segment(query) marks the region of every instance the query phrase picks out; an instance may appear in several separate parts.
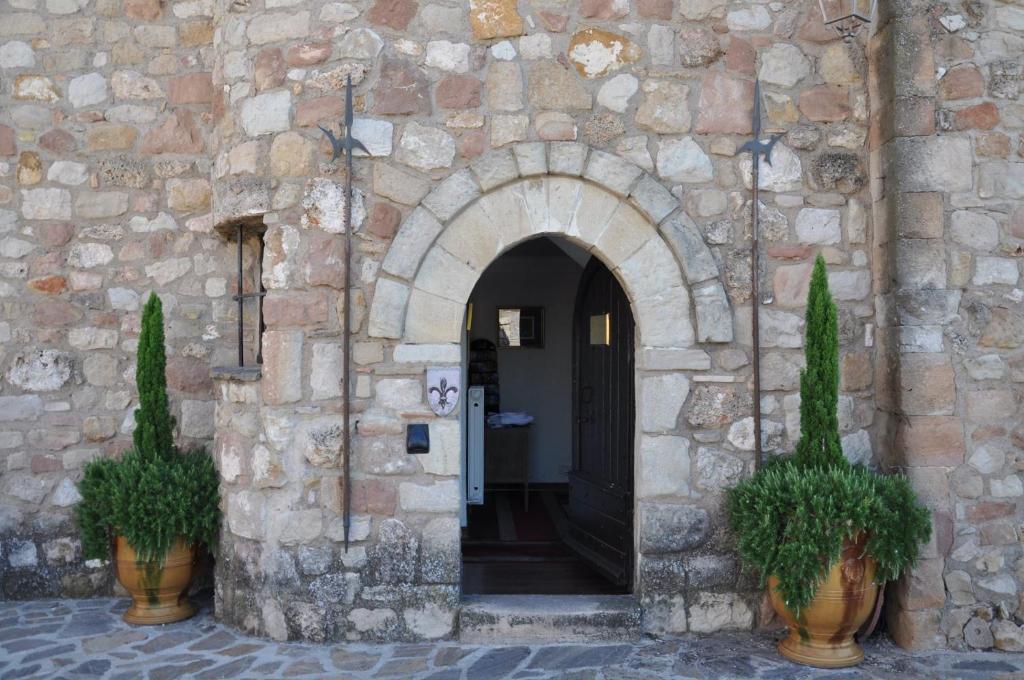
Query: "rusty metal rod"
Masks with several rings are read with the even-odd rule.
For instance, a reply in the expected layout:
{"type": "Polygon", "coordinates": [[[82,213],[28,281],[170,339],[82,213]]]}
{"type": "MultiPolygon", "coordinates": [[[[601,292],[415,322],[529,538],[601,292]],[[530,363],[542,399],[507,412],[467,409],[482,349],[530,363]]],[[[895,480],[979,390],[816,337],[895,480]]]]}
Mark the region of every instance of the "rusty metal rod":
{"type": "MultiPolygon", "coordinates": [[[[346,152],[346,172],[344,218],[345,239],[343,309],[343,374],[342,379],[343,401],[343,430],[344,444],[343,449],[344,507],[343,512],[344,534],[344,551],[348,553],[351,522],[351,483],[350,472],[351,442],[350,421],[351,417],[350,366],[351,342],[351,270],[352,192],[353,154],[351,146],[346,152]]],[[[351,140],[352,92],[351,75],[347,81],[346,104],[346,137],[351,140]]]]}
{"type": "Polygon", "coordinates": [[[750,151],[752,160],[751,170],[752,190],[751,226],[752,235],[751,262],[752,332],[753,408],[755,446],[755,470],[760,468],[763,463],[761,428],[762,415],[761,409],[760,350],[759,318],[760,298],[759,283],[760,267],[759,232],[759,169],[761,157],[771,166],[771,150],[783,134],[774,134],[766,144],[761,141],[761,99],[759,82],[755,80],[752,125],[753,138],[740,147],[740,151],[750,151]]]}
{"type": "Polygon", "coordinates": [[[348,552],[351,521],[351,413],[350,366],[351,344],[351,296],[352,206],[353,195],[352,184],[354,150],[359,149],[370,156],[367,148],[352,135],[354,115],[352,83],[351,76],[347,77],[343,135],[340,140],[327,128],[319,126],[332,145],[332,161],[344,154],[346,158],[345,203],[343,215],[345,239],[343,307],[343,373],[342,377],[343,413],[343,508],[344,550],[348,552]]]}
{"type": "Polygon", "coordinates": [[[237,285],[238,315],[238,336],[237,340],[238,360],[238,367],[244,367],[244,345],[243,341],[244,329],[243,321],[244,315],[243,266],[243,225],[240,221],[237,228],[237,285]]]}
{"type": "Polygon", "coordinates": [[[763,456],[761,435],[762,431],[761,422],[762,417],[761,404],[759,312],[760,304],[759,281],[759,187],[759,167],[760,153],[755,152],[752,156],[752,265],[751,284],[752,306],[752,334],[753,408],[755,447],[755,470],[760,469],[763,463],[763,456]]]}

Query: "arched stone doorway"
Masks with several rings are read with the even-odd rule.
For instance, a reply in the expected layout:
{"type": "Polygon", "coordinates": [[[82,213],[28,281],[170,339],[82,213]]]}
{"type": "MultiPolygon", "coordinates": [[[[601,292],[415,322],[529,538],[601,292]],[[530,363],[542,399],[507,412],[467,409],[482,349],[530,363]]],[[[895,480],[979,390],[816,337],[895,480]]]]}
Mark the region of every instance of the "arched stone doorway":
{"type": "Polygon", "coordinates": [[[467,503],[462,516],[462,593],[467,596],[522,595],[618,595],[631,592],[633,576],[633,521],[635,425],[634,319],[625,292],[601,260],[559,236],[545,235],[523,241],[501,255],[484,272],[470,296],[464,338],[464,368],[466,437],[463,470],[467,503]]]}
{"type": "MultiPolygon", "coordinates": [[[[574,143],[534,143],[494,152],[439,183],[403,223],[383,262],[370,306],[369,335],[396,341],[395,356],[415,356],[434,365],[459,365],[466,302],[483,271],[502,253],[525,240],[548,234],[565,238],[602,260],[626,291],[636,323],[635,550],[635,590],[644,605],[649,629],[665,631],[686,629],[684,580],[671,572],[681,553],[702,543],[707,532],[708,513],[694,503],[690,482],[690,441],[678,427],[694,373],[710,368],[710,356],[699,344],[733,341],[732,315],[716,262],[691,220],[678,209],[679,201],[662,185],[639,168],[615,156],[574,143]]],[[[445,507],[458,508],[460,489],[457,479],[446,482],[441,495],[452,495],[445,507]]],[[[460,468],[449,449],[447,473],[460,468]]],[[[452,422],[431,424],[451,433],[452,422]]]]}

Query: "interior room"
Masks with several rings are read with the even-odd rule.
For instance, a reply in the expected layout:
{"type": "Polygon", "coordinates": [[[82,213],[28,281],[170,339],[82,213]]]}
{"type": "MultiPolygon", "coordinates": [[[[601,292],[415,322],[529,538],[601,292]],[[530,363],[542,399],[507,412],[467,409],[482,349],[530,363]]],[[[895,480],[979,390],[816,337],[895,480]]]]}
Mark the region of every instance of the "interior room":
{"type": "Polygon", "coordinates": [[[574,308],[581,277],[591,255],[567,240],[542,237],[520,244],[495,261],[480,279],[471,297],[470,322],[467,329],[466,372],[471,401],[473,387],[481,387],[486,421],[483,434],[483,488],[475,500],[470,492],[463,535],[463,591],[468,594],[549,594],[621,592],[618,588],[578,558],[567,544],[568,474],[572,464],[573,436],[573,340],[574,308]]]}

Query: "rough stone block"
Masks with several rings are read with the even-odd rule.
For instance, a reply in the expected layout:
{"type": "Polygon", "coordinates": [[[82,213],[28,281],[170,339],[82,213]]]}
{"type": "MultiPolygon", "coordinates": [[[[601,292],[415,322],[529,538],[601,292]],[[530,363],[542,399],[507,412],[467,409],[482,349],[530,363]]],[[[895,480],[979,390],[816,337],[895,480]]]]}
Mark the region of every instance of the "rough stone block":
{"type": "Polygon", "coordinates": [[[261,385],[264,403],[271,405],[276,405],[298,401],[302,396],[302,357],[303,333],[299,331],[267,331],[264,335],[263,347],[264,359],[261,385]]]}
{"type": "Polygon", "coordinates": [[[893,179],[893,189],[899,192],[946,192],[969,191],[973,185],[972,150],[968,139],[952,137],[903,137],[892,140],[883,149],[884,175],[893,179]]]}
{"type": "Polygon", "coordinates": [[[903,464],[911,466],[936,466],[955,467],[963,463],[966,450],[962,423],[959,417],[937,416],[909,416],[900,422],[897,434],[897,450],[902,456],[903,464]]]}
{"type": "Polygon", "coordinates": [[[932,609],[928,609],[913,611],[896,607],[887,608],[888,629],[896,644],[905,649],[915,651],[938,649],[945,647],[946,640],[940,629],[940,611],[932,609]]]}
{"type": "Polygon", "coordinates": [[[705,509],[696,506],[645,502],[641,502],[639,506],[637,526],[640,553],[648,554],[671,553],[694,548],[702,544],[707,537],[710,527],[709,515],[705,509]]]}
{"type": "Polygon", "coordinates": [[[405,205],[417,205],[428,192],[431,186],[430,182],[416,173],[381,162],[376,162],[373,168],[373,184],[374,192],[381,196],[405,205]]]}
{"type": "Polygon", "coordinates": [[[997,285],[1004,285],[1015,286],[1019,280],[1020,276],[1018,261],[1012,258],[978,256],[975,262],[975,272],[971,282],[976,286],[997,285]]]}
{"type": "Polygon", "coordinates": [[[946,287],[947,278],[945,252],[945,247],[942,241],[935,239],[901,239],[896,243],[897,253],[896,272],[897,284],[901,290],[941,289],[946,287]]]}
{"type": "Polygon", "coordinates": [[[982,198],[997,198],[1005,200],[1019,200],[1024,199],[1024,162],[990,161],[979,166],[978,196],[982,198]]]}
{"type": "Polygon", "coordinates": [[[685,349],[650,347],[643,347],[639,367],[645,370],[708,370],[711,366],[711,359],[709,354],[703,350],[695,349],[685,349]]]}
{"type": "Polygon", "coordinates": [[[689,605],[689,631],[697,633],[710,633],[725,630],[749,630],[753,624],[753,613],[749,607],[738,595],[730,593],[720,593],[700,592],[689,605]]]}
{"type": "Polygon", "coordinates": [[[450,167],[455,157],[456,148],[454,140],[444,131],[412,122],[406,125],[405,130],[399,142],[399,149],[395,157],[399,162],[421,171],[428,171],[450,167]]]}
{"type": "Polygon", "coordinates": [[[726,293],[721,283],[716,280],[694,288],[693,295],[697,326],[697,342],[731,342],[733,338],[733,327],[731,311],[726,293]]]}
{"type": "Polygon", "coordinates": [[[642,603],[644,608],[643,623],[644,630],[654,635],[675,635],[687,632],[686,598],[683,594],[673,595],[660,595],[644,596],[642,603]]]}
{"type": "Polygon", "coordinates": [[[455,480],[447,480],[445,481],[438,481],[431,485],[421,485],[409,482],[399,484],[399,503],[402,510],[409,512],[432,513],[456,513],[459,507],[460,499],[459,483],[455,480]]]}
{"type": "Polygon", "coordinates": [[[231,532],[240,537],[258,540],[262,540],[264,536],[264,514],[265,500],[263,494],[258,492],[244,490],[237,493],[228,495],[226,517],[228,526],[231,532]]]}
{"type": "Polygon", "coordinates": [[[35,420],[43,414],[43,403],[41,398],[35,395],[25,395],[21,396],[0,396],[0,422],[7,422],[30,421],[35,420]]]}
{"type": "Polygon", "coordinates": [[[908,415],[950,415],[954,412],[956,396],[955,378],[952,365],[948,356],[921,353],[904,355],[901,360],[900,371],[900,395],[903,412],[908,415]]]}
{"type": "Polygon", "coordinates": [[[640,471],[636,485],[637,496],[642,499],[660,496],[685,496],[689,494],[690,462],[690,443],[687,438],[675,436],[642,436],[638,453],[639,462],[637,466],[640,471]]]}
{"type": "Polygon", "coordinates": [[[642,378],[641,384],[641,398],[642,424],[644,432],[662,432],[674,430],[677,424],[680,411],[690,392],[689,379],[683,374],[668,374],[642,378]]]}
{"type": "Polygon", "coordinates": [[[420,567],[421,580],[425,583],[458,584],[461,574],[461,537],[458,517],[446,517],[433,519],[427,524],[422,533],[420,567]]]}
{"type": "Polygon", "coordinates": [[[943,575],[944,559],[925,559],[918,561],[914,568],[905,572],[896,585],[897,603],[906,610],[915,611],[931,609],[940,609],[945,605],[946,596],[943,575]]]}
{"type": "Polygon", "coordinates": [[[969,391],[966,395],[966,411],[968,419],[975,423],[1003,423],[1013,420],[1018,414],[1017,400],[1013,391],[1006,389],[994,389],[988,390],[969,391]]]}
{"type": "Polygon", "coordinates": [[[280,511],[270,512],[267,517],[268,523],[267,533],[270,540],[277,540],[283,545],[292,545],[307,544],[314,541],[320,536],[323,526],[323,514],[320,509],[312,510],[280,511]]]}

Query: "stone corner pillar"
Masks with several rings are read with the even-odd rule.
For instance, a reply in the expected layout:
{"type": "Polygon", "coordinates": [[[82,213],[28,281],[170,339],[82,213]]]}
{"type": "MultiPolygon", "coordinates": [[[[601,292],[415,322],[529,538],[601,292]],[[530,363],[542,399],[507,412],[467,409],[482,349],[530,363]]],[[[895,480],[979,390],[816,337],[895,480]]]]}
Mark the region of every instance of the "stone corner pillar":
{"type": "Polygon", "coordinates": [[[260,391],[261,367],[220,367],[211,369],[215,398],[213,458],[220,477],[222,523],[216,558],[215,591],[215,615],[220,620],[229,622],[252,634],[272,634],[261,623],[260,608],[246,563],[259,556],[258,546],[252,542],[261,540],[263,529],[263,498],[259,492],[250,488],[259,434],[259,419],[262,402],[260,391]]]}
{"type": "Polygon", "coordinates": [[[944,581],[945,556],[951,545],[953,505],[949,479],[954,469],[965,460],[963,425],[957,413],[957,387],[952,357],[942,332],[959,303],[958,291],[947,290],[944,201],[947,193],[970,190],[972,182],[972,155],[969,140],[935,136],[935,57],[927,21],[917,0],[895,0],[880,7],[879,26],[871,51],[875,81],[873,105],[878,113],[873,136],[878,144],[878,208],[886,228],[880,266],[889,270],[879,277],[889,285],[884,319],[880,319],[880,346],[891,352],[889,394],[878,402],[888,413],[891,452],[883,458],[890,469],[906,474],[919,499],[932,513],[933,539],[923,550],[917,565],[887,587],[885,607],[889,633],[900,647],[917,650],[944,648],[947,644],[941,625],[947,596],[944,581]]]}

